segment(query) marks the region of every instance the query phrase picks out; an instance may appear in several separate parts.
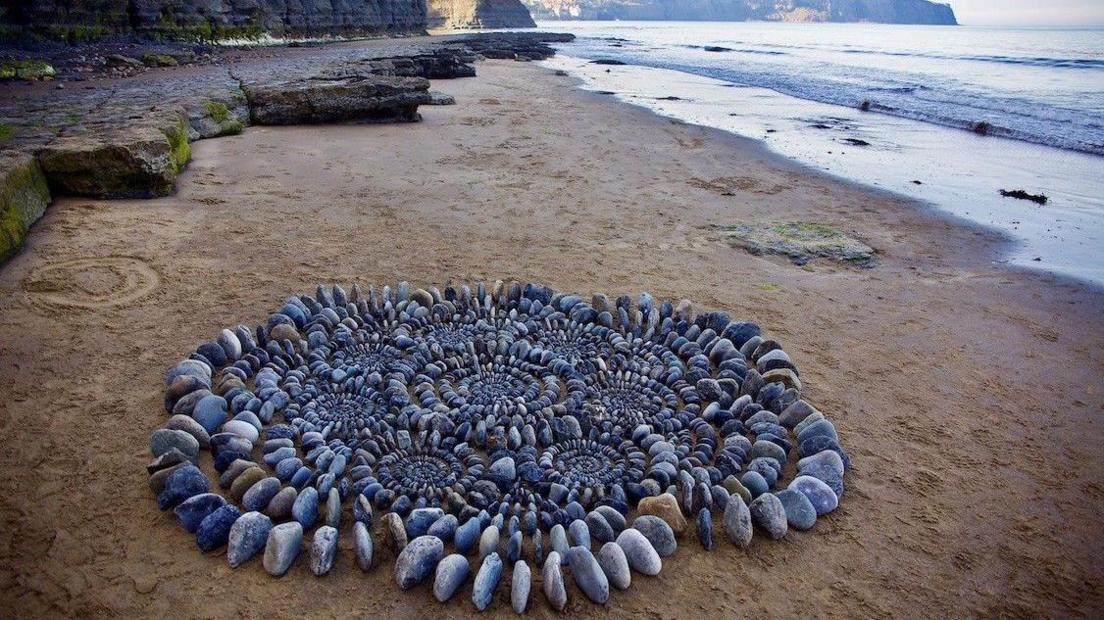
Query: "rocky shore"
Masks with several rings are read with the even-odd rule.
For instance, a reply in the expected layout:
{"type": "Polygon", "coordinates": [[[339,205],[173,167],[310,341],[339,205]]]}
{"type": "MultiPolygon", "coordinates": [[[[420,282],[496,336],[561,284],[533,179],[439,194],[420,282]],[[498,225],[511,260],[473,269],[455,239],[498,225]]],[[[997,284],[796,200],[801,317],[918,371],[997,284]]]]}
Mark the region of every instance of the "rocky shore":
{"type": "Polygon", "coordinates": [[[418,121],[418,106],[449,101],[430,92],[430,80],[475,76],[474,62],[482,58],[540,60],[555,53],[548,43],[572,38],[569,34],[503,33],[327,45],[304,48],[287,47],[243,49],[201,48],[202,56],[186,45],[135,46],[127,50],[145,61],[96,45],[58,51],[56,57],[37,60],[56,63],[54,74],[43,80],[9,80],[0,90],[0,122],[5,136],[0,143],[0,223],[0,261],[17,252],[28,229],[42,214],[54,194],[116,198],[165,196],[174,190],[176,178],[189,161],[192,141],[240,133],[245,126],[303,124],[357,120],[367,122],[418,121]]]}

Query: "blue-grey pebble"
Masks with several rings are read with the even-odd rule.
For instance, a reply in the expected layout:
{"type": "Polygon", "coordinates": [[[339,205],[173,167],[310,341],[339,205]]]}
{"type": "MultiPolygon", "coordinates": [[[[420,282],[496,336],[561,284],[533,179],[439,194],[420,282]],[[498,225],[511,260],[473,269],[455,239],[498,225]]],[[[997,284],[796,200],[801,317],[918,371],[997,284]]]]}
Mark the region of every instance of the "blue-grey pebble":
{"type": "Polygon", "coordinates": [[[589,549],[591,546],[590,534],[589,529],[586,523],[583,519],[577,519],[568,526],[568,532],[572,546],[581,546],[589,549]]]}
{"type": "Polygon", "coordinates": [[[799,492],[806,496],[815,509],[818,516],[830,513],[838,507],[838,498],[833,490],[822,480],[806,475],[800,475],[791,482],[788,488],[799,492]]]}
{"type": "Polygon", "coordinates": [[[817,516],[815,509],[807,497],[803,494],[796,490],[787,488],[776,493],[784,508],[789,526],[799,530],[808,530],[815,524],[817,516]]]}
{"type": "Polygon", "coordinates": [[[454,538],[454,544],[457,552],[463,555],[467,555],[477,544],[481,533],[481,523],[479,517],[472,517],[457,529],[454,538]]]}
{"type": "Polygon", "coordinates": [[[528,565],[524,560],[519,560],[514,563],[513,567],[511,583],[511,605],[516,614],[523,614],[527,607],[532,581],[531,574],[531,570],[528,565]]]}
{"type": "Polygon", "coordinates": [[[370,570],[373,562],[374,548],[374,544],[371,532],[364,522],[358,521],[354,523],[353,534],[356,559],[357,564],[361,571],[366,572],[370,570]]]}
{"type": "Polygon", "coordinates": [[[479,612],[485,610],[491,603],[500,580],[503,568],[503,563],[498,553],[494,552],[484,558],[474,580],[472,600],[479,612]]]}
{"type": "Polygon", "coordinates": [[[497,525],[492,524],[486,527],[480,537],[479,546],[479,556],[480,560],[497,551],[500,540],[500,533],[497,525]]]}
{"type": "Polygon", "coordinates": [[[433,588],[435,599],[443,603],[450,599],[458,590],[469,575],[470,569],[467,558],[460,554],[450,554],[442,559],[437,565],[433,588]]]}
{"type": "Polygon", "coordinates": [[[542,571],[543,591],[550,605],[558,611],[562,611],[567,603],[567,594],[561,568],[561,559],[558,552],[551,551],[545,561],[542,571]]]}
{"type": "Polygon", "coordinates": [[[188,532],[195,533],[203,520],[213,512],[226,505],[226,500],[220,495],[213,493],[203,493],[194,496],[182,502],[174,508],[174,512],[181,524],[188,532]]]}
{"type": "Polygon", "coordinates": [[[394,574],[397,583],[403,591],[421,582],[433,571],[443,555],[444,549],[444,543],[438,538],[431,536],[421,536],[410,541],[399,554],[395,564],[394,574]]]}
{"type": "Polygon", "coordinates": [[[412,539],[426,534],[430,526],[436,521],[442,517],[444,513],[441,508],[415,508],[407,517],[405,525],[408,537],[412,539]]]}
{"type": "Polygon", "coordinates": [[[788,530],[786,514],[781,502],[773,493],[765,493],[754,499],[748,507],[754,524],[765,530],[769,537],[776,540],[785,536],[788,530]]]}
{"type": "Polygon", "coordinates": [[[649,541],[658,554],[662,557],[666,557],[674,553],[677,548],[677,542],[672,528],[659,517],[652,515],[640,515],[633,522],[633,528],[640,531],[649,541]]]}
{"type": "Polygon", "coordinates": [[[268,477],[252,485],[245,493],[242,499],[243,508],[248,511],[259,511],[264,509],[272,499],[281,490],[281,483],[279,479],[275,477],[268,477]]]}
{"type": "Polygon", "coordinates": [[[652,576],[658,575],[662,568],[662,560],[651,543],[640,531],[633,528],[628,528],[619,533],[616,543],[625,554],[627,562],[632,569],[645,575],[652,576]]]}
{"type": "Polygon", "coordinates": [[[314,575],[319,576],[327,574],[332,568],[336,557],[338,545],[338,530],[328,526],[321,526],[314,533],[310,551],[310,569],[314,575]]]}
{"type": "Polygon", "coordinates": [[[437,519],[427,530],[427,534],[440,538],[443,542],[448,543],[453,541],[458,525],[458,521],[456,516],[452,514],[446,514],[437,519]]]}
{"type": "Polygon", "coordinates": [[[702,508],[699,512],[697,518],[697,528],[699,539],[703,546],[707,551],[711,551],[713,547],[712,518],[711,513],[707,508],[702,508]]]}
{"type": "Polygon", "coordinates": [[[241,511],[235,506],[226,504],[203,519],[196,531],[196,542],[199,549],[205,553],[218,549],[227,544],[231,528],[236,520],[241,516],[241,511]]]}
{"type": "Polygon", "coordinates": [[[745,548],[749,546],[753,537],[752,519],[747,505],[739,494],[731,493],[723,515],[723,522],[727,536],[732,543],[740,547],[745,548]]]}
{"type": "Polygon", "coordinates": [[[209,482],[207,478],[199,468],[193,465],[185,465],[174,471],[166,478],[164,488],[158,495],[157,499],[159,510],[165,510],[175,507],[189,498],[209,492],[209,482]]]}
{"type": "Polygon", "coordinates": [[[273,526],[268,535],[264,550],[263,565],[266,571],[273,576],[281,576],[287,572],[301,550],[303,537],[303,528],[298,522],[293,521],[273,526]]]}
{"type": "Polygon", "coordinates": [[[631,573],[626,554],[621,546],[614,542],[606,542],[596,555],[596,560],[606,576],[609,583],[618,589],[625,590],[631,585],[631,573]]]}
{"type": "Polygon", "coordinates": [[[228,539],[227,559],[231,568],[235,568],[250,559],[264,548],[270,531],[273,526],[270,518],[258,512],[253,511],[244,514],[236,520],[231,528],[228,539]]]}
{"type": "Polygon", "coordinates": [[[312,527],[318,519],[319,511],[319,499],[317,490],[312,487],[305,487],[298,495],[292,507],[292,518],[298,522],[306,529],[312,527]]]}
{"type": "Polygon", "coordinates": [[[609,600],[609,581],[588,547],[574,546],[569,549],[569,565],[575,581],[581,590],[595,603],[604,604],[609,600]]]}

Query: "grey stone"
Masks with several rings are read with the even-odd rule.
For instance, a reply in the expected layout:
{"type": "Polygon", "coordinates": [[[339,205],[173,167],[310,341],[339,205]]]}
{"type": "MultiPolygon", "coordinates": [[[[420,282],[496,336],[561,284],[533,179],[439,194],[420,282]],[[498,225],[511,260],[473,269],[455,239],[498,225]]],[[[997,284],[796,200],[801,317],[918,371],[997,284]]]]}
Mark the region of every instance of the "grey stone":
{"type": "Polygon", "coordinates": [[[626,554],[620,545],[615,542],[606,542],[601,548],[596,556],[597,561],[611,585],[621,590],[627,589],[631,584],[631,573],[626,554]]]}
{"type": "Polygon", "coordinates": [[[303,528],[298,522],[292,521],[274,526],[269,533],[265,547],[263,566],[270,575],[279,576],[285,574],[300,552],[303,538],[303,528]]]}
{"type": "Polygon", "coordinates": [[[624,529],[618,536],[616,543],[623,551],[630,567],[634,570],[645,575],[652,576],[658,575],[662,568],[662,560],[648,539],[639,531],[632,528],[624,529]]]}

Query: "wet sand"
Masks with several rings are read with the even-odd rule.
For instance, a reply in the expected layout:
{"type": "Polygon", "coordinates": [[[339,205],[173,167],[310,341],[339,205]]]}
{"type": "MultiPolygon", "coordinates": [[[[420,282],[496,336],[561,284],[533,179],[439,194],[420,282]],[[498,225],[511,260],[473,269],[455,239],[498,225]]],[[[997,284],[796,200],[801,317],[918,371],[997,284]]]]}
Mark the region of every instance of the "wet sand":
{"type": "MultiPolygon", "coordinates": [[[[72,616],[291,617],[459,617],[474,614],[469,585],[448,605],[437,605],[427,584],[403,593],[392,582],[392,558],[380,550],[374,572],[359,573],[346,527],[334,571],[323,580],[310,575],[305,555],[278,581],[261,570],[259,558],[233,571],[220,553],[202,556],[171,513],[159,513],[145,481],[149,433],[163,423],[162,378],[166,368],[226,325],[259,323],[285,299],[323,282],[443,284],[482,279],[533,280],[580,293],[634,294],[643,290],[759,322],[801,366],[805,396],[835,422],[854,462],[840,510],[777,543],[758,536],[746,552],[722,539],[709,554],[689,535],[656,579],[635,575],[632,587],[598,609],[569,584],[569,615],[637,618],[779,616],[827,617],[1100,616],[1104,611],[1104,542],[1099,533],[1104,500],[1104,389],[1104,294],[1097,288],[992,263],[1006,247],[1002,239],[899,199],[853,187],[774,157],[751,141],[669,120],[574,88],[570,79],[532,65],[485,61],[477,78],[434,83],[457,98],[457,106],[424,108],[422,124],[250,128],[241,136],[198,142],[175,196],[153,201],[61,199],[31,231],[25,250],[0,269],[0,598],[11,617],[72,616]],[[793,219],[842,226],[879,251],[879,266],[861,270],[818,262],[808,269],[728,247],[708,226],[793,219]]],[[[488,615],[510,617],[507,570],[488,615]]],[[[530,615],[556,618],[535,582],[530,615]]]]}

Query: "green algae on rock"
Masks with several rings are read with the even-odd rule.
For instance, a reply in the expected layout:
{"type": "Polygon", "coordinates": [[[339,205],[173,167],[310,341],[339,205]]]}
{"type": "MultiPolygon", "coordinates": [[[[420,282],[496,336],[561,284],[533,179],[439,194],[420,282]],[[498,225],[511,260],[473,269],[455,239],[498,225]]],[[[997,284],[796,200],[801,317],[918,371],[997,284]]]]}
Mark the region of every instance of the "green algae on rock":
{"type": "Polygon", "coordinates": [[[44,61],[30,59],[32,60],[13,60],[0,62],[0,80],[10,80],[14,79],[33,80],[51,79],[56,75],[56,71],[52,65],[44,61]]]}
{"type": "Polygon", "coordinates": [[[61,136],[43,148],[38,157],[44,171],[52,187],[63,192],[76,195],[98,197],[147,197],[169,195],[173,190],[176,177],[189,160],[191,155],[186,122],[182,115],[175,113],[175,122],[168,122],[162,128],[153,123],[116,129],[98,134],[73,134],[61,136]]]}
{"type": "Polygon", "coordinates": [[[21,248],[29,227],[43,215],[51,199],[45,176],[37,161],[31,155],[23,153],[5,153],[0,156],[0,262],[5,261],[21,248]]]}
{"type": "Polygon", "coordinates": [[[729,244],[745,250],[754,255],[769,254],[787,256],[795,265],[804,265],[817,258],[823,258],[863,267],[871,267],[876,263],[875,250],[864,243],[840,230],[823,224],[799,222],[758,225],[712,226],[716,230],[721,231],[729,244]]]}

